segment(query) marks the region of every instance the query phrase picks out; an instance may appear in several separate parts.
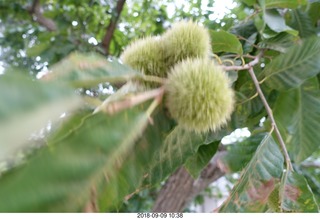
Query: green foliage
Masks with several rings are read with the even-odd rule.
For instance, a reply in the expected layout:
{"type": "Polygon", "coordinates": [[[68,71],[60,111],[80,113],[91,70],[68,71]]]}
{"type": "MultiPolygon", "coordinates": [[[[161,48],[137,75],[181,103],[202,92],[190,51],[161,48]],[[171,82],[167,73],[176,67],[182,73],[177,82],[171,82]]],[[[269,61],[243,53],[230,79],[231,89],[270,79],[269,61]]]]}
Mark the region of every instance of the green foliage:
{"type": "Polygon", "coordinates": [[[288,49],[297,43],[299,37],[283,32],[278,34],[275,37],[261,41],[259,44],[259,47],[262,48],[275,50],[283,53],[287,51],[287,49],[288,49]]]}
{"type": "Polygon", "coordinates": [[[319,51],[320,47],[320,41],[318,37],[312,37],[314,38],[309,38],[301,43],[300,45],[296,45],[292,47],[284,54],[280,55],[273,60],[264,70],[262,74],[265,78],[264,79],[268,86],[278,90],[283,90],[297,87],[303,83],[306,80],[318,74],[320,70],[320,55],[319,51]]]}
{"type": "Polygon", "coordinates": [[[225,169],[229,172],[234,172],[241,171],[247,164],[252,158],[257,148],[257,147],[265,136],[265,133],[259,133],[261,134],[254,135],[246,139],[241,142],[239,142],[228,145],[228,152],[224,157],[223,155],[222,161],[225,169]]]}
{"type": "Polygon", "coordinates": [[[8,160],[9,158],[13,159],[17,156],[15,154],[29,147],[25,145],[31,134],[34,134],[38,132],[47,125],[50,120],[53,122],[59,119],[62,113],[69,112],[79,107],[83,104],[78,96],[68,87],[55,83],[46,83],[39,81],[34,81],[20,72],[16,73],[12,70],[0,76],[0,86],[2,90],[0,97],[1,104],[0,109],[0,144],[1,150],[0,157],[0,161],[8,160]]]}
{"type": "Polygon", "coordinates": [[[154,125],[148,125],[143,134],[136,142],[133,149],[129,151],[130,154],[121,157],[121,162],[114,174],[105,179],[105,187],[100,191],[99,198],[99,208],[101,212],[119,210],[126,196],[135,194],[137,190],[145,189],[145,186],[151,186],[149,185],[143,185],[143,181],[146,173],[146,167],[154,164],[154,157],[157,157],[160,150],[165,141],[165,138],[171,130],[171,124],[162,111],[158,111],[153,118],[154,125]]]}
{"type": "Polygon", "coordinates": [[[57,64],[52,67],[50,74],[46,75],[44,79],[47,80],[53,80],[58,81],[64,83],[68,83],[75,87],[91,87],[94,85],[105,82],[114,83],[124,82],[140,74],[123,65],[122,66],[116,58],[111,61],[106,60],[105,58],[96,54],[91,54],[85,55],[77,53],[71,54],[60,63],[57,64]]]}
{"type": "Polygon", "coordinates": [[[281,207],[284,211],[289,212],[319,212],[318,206],[316,202],[313,194],[304,177],[294,172],[289,171],[283,174],[281,182],[280,191],[280,197],[281,207]]]}
{"type": "Polygon", "coordinates": [[[219,141],[217,141],[209,144],[205,144],[199,147],[198,150],[195,155],[190,157],[185,163],[184,165],[192,177],[196,179],[199,175],[200,173],[203,169],[208,163],[212,158],[214,154],[215,154],[217,150],[219,145],[219,141]]]}
{"type": "Polygon", "coordinates": [[[290,26],[296,30],[298,30],[299,34],[301,38],[307,38],[316,34],[316,30],[313,24],[311,19],[306,12],[305,12],[301,9],[294,9],[296,10],[291,10],[293,11],[289,14],[291,15],[290,26]]]}
{"type": "Polygon", "coordinates": [[[117,165],[119,166],[126,157],[129,156],[135,141],[141,134],[148,122],[147,115],[140,106],[131,110],[116,115],[111,117],[101,114],[92,115],[87,113],[81,113],[77,115],[67,123],[79,122],[78,117],[82,118],[80,125],[79,123],[62,138],[49,140],[47,147],[44,147],[28,160],[27,164],[16,168],[1,177],[0,195],[1,203],[0,211],[13,212],[66,211],[79,211],[90,199],[91,190],[96,190],[98,194],[102,188],[102,184],[106,178],[112,177],[117,165]],[[126,134],[124,136],[118,135],[119,131],[126,134]],[[104,130],[108,130],[107,134],[104,130]]]}
{"type": "Polygon", "coordinates": [[[233,35],[227,32],[223,31],[210,31],[212,47],[212,51],[215,53],[222,52],[228,52],[235,53],[241,55],[242,55],[243,52],[242,47],[238,39],[233,35]]]}
{"type": "MultiPolygon", "coordinates": [[[[197,182],[197,177],[216,153],[226,148],[225,155],[218,161],[222,171],[241,174],[230,195],[220,208],[219,212],[319,212],[320,195],[319,156],[320,89],[319,84],[320,76],[319,1],[295,0],[238,0],[234,9],[222,18],[213,18],[214,1],[185,1],[181,5],[172,0],[160,1],[127,1],[122,11],[111,40],[107,58],[103,43],[108,25],[115,19],[117,1],[72,1],[64,0],[40,1],[41,15],[56,27],[52,30],[29,12],[32,1],[0,1],[0,212],[77,212],[86,211],[107,212],[150,211],[165,179],[183,165],[197,182]],[[166,77],[171,67],[190,56],[206,58],[233,69],[227,72],[229,84],[234,89],[235,99],[234,111],[229,121],[218,131],[196,133],[187,130],[171,118],[172,110],[178,103],[163,92],[167,79],[153,76],[166,77]],[[153,41],[148,42],[152,51],[142,52],[139,56],[147,65],[146,70],[125,62],[128,66],[121,63],[117,58],[132,40],[154,36],[158,39],[162,35],[166,54],[161,55],[153,41]],[[253,69],[276,121],[273,125],[248,72],[248,62],[254,65],[253,69]],[[251,136],[223,146],[223,138],[235,130],[245,127],[251,132],[251,136]],[[279,128],[295,170],[290,170],[273,132],[274,124],[279,128]],[[156,81],[151,89],[140,85],[156,81]],[[175,8],[175,13],[170,13],[169,7],[175,8]],[[159,58],[162,66],[155,65],[159,58]]],[[[221,85],[221,80],[210,81],[206,79],[196,88],[196,79],[192,78],[189,87],[178,90],[183,92],[182,102],[191,98],[197,104],[182,107],[181,112],[195,111],[213,116],[204,99],[221,91],[220,96],[225,97],[226,93],[223,89],[213,90],[212,84],[221,85]]],[[[209,61],[201,66],[205,70],[214,70],[209,61]]],[[[178,78],[175,83],[180,86],[186,78],[178,78]]],[[[205,199],[201,196],[197,196],[198,203],[205,199]]],[[[219,118],[226,112],[220,109],[219,118]]],[[[192,121],[200,114],[193,114],[192,121]]],[[[184,70],[193,69],[194,64],[184,70]]]]}
{"type": "Polygon", "coordinates": [[[271,30],[277,33],[284,32],[286,32],[293,35],[297,35],[298,33],[298,31],[293,29],[286,25],[284,18],[280,15],[278,11],[273,9],[269,9],[264,12],[264,20],[265,22],[271,30]]]}
{"type": "Polygon", "coordinates": [[[149,171],[149,176],[147,182],[153,184],[158,183],[165,179],[167,176],[185,163],[189,157],[195,155],[199,148],[204,142],[207,137],[203,134],[199,134],[192,132],[186,130],[180,126],[176,126],[168,135],[165,140],[164,144],[156,157],[154,157],[154,161],[149,171]]]}
{"type": "Polygon", "coordinates": [[[306,159],[319,149],[320,143],[319,145],[320,138],[317,131],[319,127],[320,113],[319,105],[320,103],[320,99],[319,84],[315,77],[308,80],[299,87],[285,92],[281,92],[278,97],[275,106],[274,112],[275,118],[287,145],[288,149],[291,154],[294,161],[298,163],[306,159]]]}
{"type": "Polygon", "coordinates": [[[268,197],[273,190],[282,173],[283,163],[284,159],[278,146],[270,134],[266,134],[262,140],[254,155],[246,167],[243,171],[240,179],[233,189],[230,196],[222,205],[219,210],[219,212],[261,212],[265,209],[268,197]]]}
{"type": "Polygon", "coordinates": [[[297,8],[298,6],[307,4],[308,0],[259,0],[260,2],[264,1],[265,3],[266,8],[277,8],[275,7],[284,8],[297,8]]]}

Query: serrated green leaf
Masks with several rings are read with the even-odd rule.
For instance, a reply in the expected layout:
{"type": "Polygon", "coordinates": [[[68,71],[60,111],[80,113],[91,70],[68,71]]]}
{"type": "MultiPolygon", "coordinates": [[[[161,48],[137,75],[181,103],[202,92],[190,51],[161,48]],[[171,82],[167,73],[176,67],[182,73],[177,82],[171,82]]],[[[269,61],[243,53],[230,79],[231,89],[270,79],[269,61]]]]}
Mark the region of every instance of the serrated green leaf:
{"type": "Polygon", "coordinates": [[[241,55],[243,54],[242,46],[240,42],[235,35],[229,33],[221,30],[222,31],[210,31],[212,47],[212,51],[215,53],[222,52],[226,52],[235,53],[241,55]]]}
{"type": "Polygon", "coordinates": [[[262,133],[255,135],[251,136],[243,141],[234,143],[227,146],[228,153],[224,156],[221,158],[224,168],[225,169],[229,172],[236,172],[241,170],[247,165],[254,155],[256,150],[258,146],[265,136],[267,134],[263,133],[262,133]]]}
{"type": "Polygon", "coordinates": [[[129,157],[136,139],[140,137],[149,120],[144,106],[137,106],[137,107],[124,111],[113,116],[109,116],[102,114],[81,113],[76,115],[66,123],[71,123],[66,127],[73,127],[69,134],[59,138],[50,140],[48,147],[43,147],[26,161],[26,163],[17,168],[11,170],[0,178],[0,212],[69,212],[82,211],[86,203],[97,198],[102,184],[107,177],[114,174],[122,164],[123,161],[129,157]],[[92,191],[96,191],[95,195],[92,197],[92,191]]]}
{"type": "Polygon", "coordinates": [[[308,0],[264,0],[266,8],[296,8],[301,5],[304,5],[308,3],[308,0]]]}
{"type": "Polygon", "coordinates": [[[69,55],[69,56],[53,66],[49,74],[45,75],[44,79],[51,80],[55,80],[70,84],[75,87],[89,87],[100,83],[107,82],[113,83],[120,82],[124,82],[141,74],[128,67],[119,63],[119,61],[115,59],[107,59],[97,54],[92,53],[88,54],[73,53],[69,55]]]}
{"type": "Polygon", "coordinates": [[[38,133],[41,128],[45,128],[49,121],[54,122],[59,119],[59,116],[64,113],[75,109],[82,105],[80,98],[75,94],[73,90],[60,84],[52,83],[47,83],[37,80],[33,80],[22,73],[8,72],[5,74],[0,76],[0,86],[2,91],[0,94],[0,151],[0,161],[11,159],[15,157],[17,153],[28,147],[26,144],[29,140],[32,134],[38,133]]]}
{"type": "MultiPolygon", "coordinates": [[[[312,38],[307,39],[299,45],[296,45],[287,50],[286,54],[282,54],[275,58],[264,70],[261,75],[265,77],[265,83],[272,88],[279,90],[283,90],[292,88],[297,87],[302,84],[306,80],[314,76],[319,73],[320,69],[320,38],[316,37],[312,38]]],[[[262,79],[262,77],[259,78],[262,79]]]]}
{"type": "Polygon", "coordinates": [[[291,19],[289,25],[296,30],[298,30],[300,38],[306,38],[311,36],[316,35],[316,30],[312,23],[312,22],[310,18],[307,13],[305,13],[301,8],[290,11],[290,13],[291,19]]]}
{"type": "Polygon", "coordinates": [[[184,129],[180,126],[177,126],[166,138],[164,145],[159,152],[154,158],[154,161],[150,168],[149,175],[148,180],[147,178],[148,183],[154,184],[162,181],[166,177],[173,172],[179,167],[184,164],[189,157],[194,155],[197,151],[199,146],[203,144],[206,138],[205,134],[197,134],[193,132],[188,131],[184,129]]]}
{"type": "Polygon", "coordinates": [[[319,209],[312,192],[305,178],[297,173],[289,171],[291,172],[285,172],[283,175],[280,188],[280,195],[281,209],[286,212],[319,212],[319,209]]]}
{"type": "Polygon", "coordinates": [[[276,35],[276,36],[262,41],[258,44],[260,48],[265,48],[275,50],[283,53],[287,51],[290,47],[297,43],[299,37],[296,37],[291,34],[290,34],[283,32],[276,35]]]}
{"type": "Polygon", "coordinates": [[[265,10],[264,15],[264,20],[271,30],[277,33],[284,32],[286,32],[295,36],[299,35],[298,34],[298,31],[295,30],[286,25],[284,18],[280,15],[278,11],[274,9],[268,9],[270,10],[265,10]]]}
{"type": "Polygon", "coordinates": [[[122,165],[113,176],[111,175],[106,179],[105,186],[99,191],[99,208],[100,212],[118,211],[126,196],[128,200],[136,191],[144,188],[141,184],[147,173],[147,167],[153,163],[153,157],[157,156],[163,145],[165,140],[165,138],[171,129],[170,121],[165,116],[163,111],[159,111],[156,115],[152,117],[153,121],[153,125],[148,126],[141,137],[138,140],[129,156],[124,160],[122,165]]]}
{"type": "Polygon", "coordinates": [[[261,212],[265,209],[267,202],[269,196],[273,190],[282,172],[284,159],[282,154],[278,146],[270,134],[266,134],[265,138],[262,140],[253,157],[244,170],[238,183],[233,188],[229,197],[222,205],[219,210],[219,212],[261,212]]]}
{"type": "Polygon", "coordinates": [[[274,106],[274,116],[277,123],[283,136],[288,149],[295,162],[300,162],[308,157],[320,147],[320,135],[317,133],[320,129],[320,94],[318,86],[317,79],[314,78],[307,81],[298,88],[285,92],[281,92],[274,106]]]}
{"type": "Polygon", "coordinates": [[[199,175],[203,169],[209,162],[212,158],[216,152],[218,148],[220,142],[218,140],[217,142],[213,142],[209,144],[201,145],[196,153],[196,154],[191,157],[188,158],[184,165],[184,166],[192,177],[196,179],[199,175]]]}

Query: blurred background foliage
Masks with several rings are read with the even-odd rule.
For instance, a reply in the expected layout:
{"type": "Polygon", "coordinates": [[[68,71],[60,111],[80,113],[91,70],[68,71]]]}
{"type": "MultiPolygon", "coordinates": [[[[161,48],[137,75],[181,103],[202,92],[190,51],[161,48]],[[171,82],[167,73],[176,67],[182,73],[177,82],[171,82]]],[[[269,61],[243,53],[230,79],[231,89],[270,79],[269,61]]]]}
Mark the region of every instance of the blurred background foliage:
{"type": "MultiPolygon", "coordinates": [[[[228,126],[220,132],[199,136],[182,132],[161,110],[155,112],[155,120],[159,126],[146,128],[145,136],[126,149],[120,163],[125,160],[124,164],[115,171],[111,170],[107,188],[91,171],[102,166],[97,157],[104,161],[116,154],[120,153],[111,140],[121,145],[125,140],[132,141],[143,125],[147,123],[145,106],[136,107],[122,114],[118,114],[106,122],[102,115],[89,116],[90,112],[105,99],[121,88],[126,78],[138,77],[139,73],[119,64],[116,59],[131,41],[149,35],[160,35],[176,21],[193,20],[202,24],[210,30],[213,51],[223,60],[244,55],[246,63],[261,50],[265,50],[261,63],[254,68],[259,79],[271,77],[262,88],[279,124],[280,130],[287,141],[297,175],[285,174],[289,182],[304,182],[300,176],[305,177],[311,189],[306,186],[298,187],[306,194],[312,190],[316,203],[320,204],[320,183],[319,136],[314,132],[319,130],[319,96],[320,66],[319,62],[320,0],[284,0],[280,1],[266,0],[234,0],[224,1],[229,7],[221,7],[222,0],[194,0],[190,1],[156,0],[77,0],[0,0],[0,75],[6,70],[5,77],[1,76],[1,100],[6,103],[14,103],[15,110],[10,110],[12,105],[4,104],[0,108],[0,128],[13,135],[16,130],[7,128],[5,121],[14,117],[17,109],[19,114],[33,118],[28,109],[37,109],[36,113],[47,112],[46,117],[37,118],[36,128],[43,127],[50,118],[56,118],[65,111],[79,110],[74,114],[64,114],[56,123],[47,125],[25,150],[5,165],[0,160],[0,172],[8,171],[0,181],[0,194],[10,195],[9,188],[19,188],[19,179],[31,172],[41,171],[46,176],[41,164],[47,164],[53,168],[53,178],[39,178],[49,184],[56,177],[68,175],[62,185],[74,189],[72,193],[83,192],[82,202],[92,195],[88,185],[95,184],[101,193],[99,204],[109,211],[120,212],[142,212],[151,210],[167,177],[183,164],[195,177],[215,153],[228,152],[221,159],[219,165],[223,171],[224,186],[215,184],[198,193],[183,211],[192,212],[204,203],[205,197],[216,199],[226,198],[225,192],[238,195],[233,188],[243,195],[250,187],[250,183],[237,184],[241,172],[247,165],[252,168],[243,176],[247,180],[255,180],[257,171],[267,167],[269,157],[277,165],[275,170],[282,170],[281,158],[275,161],[265,148],[274,145],[272,137],[265,133],[270,127],[262,102],[254,96],[256,91],[246,71],[228,72],[235,88],[238,103],[228,126]],[[66,81],[67,86],[50,83],[45,85],[25,78],[26,73],[31,79],[39,78],[51,69],[61,81],[66,81]],[[174,145],[183,152],[183,161],[177,161],[172,158],[161,160],[155,165],[149,159],[157,160],[157,154],[175,154],[177,150],[167,150],[174,145]],[[74,187],[69,184],[69,175],[82,170],[81,160],[85,160],[86,168],[82,174],[73,176],[81,182],[74,187]],[[149,187],[145,181],[144,171],[149,164],[153,167],[149,175],[156,175],[155,184],[149,187]],[[68,167],[60,173],[52,161],[47,163],[46,156],[59,160],[68,167]],[[78,151],[77,145],[84,142],[95,143],[96,154],[90,154],[91,148],[84,146],[78,151]],[[102,56],[79,56],[72,52],[94,52],[102,56]],[[63,108],[41,108],[49,100],[63,108]],[[10,172],[11,168],[28,160],[30,155],[29,164],[10,172]],[[115,132],[110,134],[114,139],[106,138],[104,134],[106,126],[115,132]],[[24,69],[19,71],[20,76],[8,76],[15,68],[24,69]],[[108,67],[92,67],[97,60],[108,67]],[[82,62],[88,64],[92,69],[81,69],[82,62]],[[110,148],[99,147],[110,140],[110,148]],[[257,168],[260,154],[263,167],[257,168]],[[192,151],[182,146],[191,145],[195,147],[192,151]],[[167,161],[174,163],[174,168],[168,168],[167,161]],[[41,148],[36,154],[29,148],[41,148]],[[159,166],[165,171],[157,176],[159,166]],[[283,66],[294,66],[288,70],[283,70],[283,66]],[[79,96],[83,97],[85,104],[79,100],[79,96]],[[190,134],[192,141],[185,140],[190,134]],[[10,179],[16,179],[15,183],[10,183],[10,179]],[[119,137],[119,132],[124,135],[123,139],[119,137]],[[29,95],[21,96],[27,90],[29,95]],[[88,133],[86,139],[81,133],[88,133]],[[298,138],[291,133],[299,133],[298,138]],[[108,30],[112,37],[107,38],[108,30]],[[132,130],[125,129],[129,124],[132,130]],[[272,76],[276,71],[280,75],[272,76]],[[209,150],[207,145],[215,147],[209,150]],[[51,146],[58,146],[51,151],[51,146]],[[258,146],[261,153],[256,153],[258,146]],[[193,163],[196,169],[190,168],[193,163]],[[301,72],[309,73],[301,76],[301,72]],[[113,80],[116,84],[108,83],[113,80]],[[73,158],[74,163],[68,161],[73,158]]],[[[55,193],[56,205],[46,204],[42,196],[31,203],[36,211],[73,210],[81,211],[80,205],[64,206],[59,202],[60,193],[69,198],[67,189],[58,190],[54,185],[48,194],[55,193]],[[36,203],[45,203],[40,208],[36,203]]],[[[299,200],[293,208],[289,201],[283,204],[287,211],[308,211],[307,207],[299,207],[304,200],[299,200]]],[[[229,198],[223,209],[246,212],[250,210],[248,205],[239,210],[231,204],[240,201],[229,198]]],[[[34,182],[30,179],[29,189],[21,189],[21,194],[16,194],[11,198],[19,200],[31,190],[34,182]]],[[[30,130],[23,126],[21,136],[28,134],[30,130]]],[[[38,192],[46,191],[40,180],[38,192]]],[[[17,209],[8,200],[8,209],[17,209]]],[[[261,207],[262,211],[268,211],[265,203],[261,207]]],[[[280,181],[279,173],[275,171],[274,175],[280,181]]],[[[20,201],[22,207],[30,204],[20,201]]],[[[239,58],[234,64],[241,65],[239,58]]],[[[32,119],[23,122],[32,124],[32,119]]],[[[275,150],[275,157],[281,153],[275,150]]]]}
{"type": "MultiPolygon", "coordinates": [[[[94,51],[105,54],[105,50],[102,47],[101,43],[106,32],[106,28],[114,15],[117,1],[111,0],[94,0],[86,1],[82,0],[76,1],[61,0],[40,1],[43,16],[54,21],[55,25],[54,30],[49,30],[35,21],[35,15],[30,13],[34,0],[19,0],[15,1],[3,0],[0,3],[0,20],[1,28],[0,43],[1,61],[3,66],[11,65],[26,69],[32,74],[35,75],[42,70],[46,70],[48,66],[54,64],[73,51],[88,52],[94,51]]],[[[142,0],[129,1],[125,4],[118,22],[118,26],[113,35],[109,50],[109,55],[118,56],[126,45],[132,40],[149,35],[155,35],[163,33],[170,25],[173,21],[184,19],[190,19],[198,21],[214,30],[223,29],[227,30],[234,24],[248,16],[245,12],[253,9],[246,8],[243,4],[233,8],[231,13],[223,15],[213,7],[215,1],[181,1],[177,2],[169,0],[158,1],[142,0]]]]}

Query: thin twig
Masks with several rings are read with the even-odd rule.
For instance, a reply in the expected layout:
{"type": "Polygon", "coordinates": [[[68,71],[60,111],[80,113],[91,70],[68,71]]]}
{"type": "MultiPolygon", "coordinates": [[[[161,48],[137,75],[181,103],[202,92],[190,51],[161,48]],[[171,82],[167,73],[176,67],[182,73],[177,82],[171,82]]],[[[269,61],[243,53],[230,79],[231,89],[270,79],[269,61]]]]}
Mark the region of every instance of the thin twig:
{"type": "Polygon", "coordinates": [[[104,50],[106,55],[110,54],[109,53],[109,49],[110,45],[114,32],[116,28],[117,23],[120,17],[120,15],[122,11],[126,0],[118,0],[117,3],[114,13],[106,30],[106,32],[102,42],[102,46],[104,50]]]}
{"type": "Polygon", "coordinates": [[[28,10],[29,13],[32,17],[34,21],[45,27],[48,31],[56,31],[57,29],[57,27],[54,21],[48,18],[44,17],[41,11],[40,2],[39,0],[34,0],[31,6],[28,10]]]}
{"type": "Polygon", "coordinates": [[[254,60],[249,63],[242,66],[223,66],[223,69],[226,71],[234,71],[232,70],[238,71],[243,70],[247,70],[253,66],[259,63],[259,61],[261,57],[262,56],[256,56],[254,59],[254,60]]]}
{"type": "Polygon", "coordinates": [[[265,108],[270,119],[276,135],[285,158],[287,166],[287,170],[293,171],[291,170],[293,170],[291,161],[287,150],[283,139],[278,128],[271,109],[261,89],[259,82],[256,77],[252,65],[258,63],[262,53],[259,53],[261,54],[256,57],[258,58],[248,64],[249,67],[248,70],[251,77],[258,93],[262,101],[265,108]]]}
{"type": "Polygon", "coordinates": [[[236,54],[226,54],[228,55],[223,55],[222,58],[236,58],[236,59],[241,57],[242,56],[242,57],[251,59],[255,59],[257,57],[249,54],[241,55],[240,57],[240,55],[236,54]]]}
{"type": "Polygon", "coordinates": [[[263,52],[259,53],[254,59],[254,60],[242,66],[223,66],[224,71],[228,71],[237,70],[235,71],[244,70],[248,70],[251,77],[256,88],[257,92],[261,99],[269,117],[271,121],[272,125],[272,127],[274,130],[285,158],[287,166],[287,170],[293,171],[291,170],[293,170],[291,161],[287,150],[283,139],[273,116],[272,110],[271,109],[261,89],[260,84],[256,77],[254,72],[253,67],[254,66],[259,63],[261,56],[262,58],[263,52]]]}

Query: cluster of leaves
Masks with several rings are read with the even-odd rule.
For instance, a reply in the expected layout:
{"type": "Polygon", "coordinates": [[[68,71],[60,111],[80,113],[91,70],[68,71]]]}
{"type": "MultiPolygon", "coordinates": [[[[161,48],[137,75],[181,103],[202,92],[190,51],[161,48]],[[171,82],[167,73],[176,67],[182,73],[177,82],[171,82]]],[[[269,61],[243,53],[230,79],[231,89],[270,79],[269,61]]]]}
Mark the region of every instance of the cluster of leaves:
{"type": "MultiPolygon", "coordinates": [[[[319,2],[297,1],[279,1],[263,0],[259,1],[242,1],[250,7],[254,7],[256,11],[248,22],[234,28],[231,32],[247,40],[242,42],[243,51],[256,54],[264,49],[263,67],[258,66],[253,69],[261,82],[261,86],[272,109],[277,124],[284,139],[291,158],[298,170],[303,161],[319,150],[319,136],[315,133],[319,126],[320,112],[317,106],[320,102],[319,82],[318,77],[320,71],[319,54],[319,42],[317,22],[319,15],[314,10],[319,7],[319,2]]],[[[319,201],[312,193],[317,191],[310,189],[305,178],[300,174],[287,170],[283,171],[283,158],[276,142],[270,134],[261,134],[261,129],[255,128],[256,117],[261,118],[266,115],[260,100],[254,98],[254,87],[244,72],[239,72],[239,77],[235,83],[236,90],[238,91],[239,103],[234,114],[236,125],[249,127],[253,135],[244,142],[230,146],[230,153],[223,158],[227,168],[231,171],[238,171],[246,164],[239,181],[233,189],[230,196],[220,208],[219,212],[259,212],[263,211],[276,212],[318,212],[317,204],[319,201]],[[241,154],[242,159],[234,159],[241,154]]],[[[268,120],[263,127],[269,127],[268,120]]]]}
{"type": "MultiPolygon", "coordinates": [[[[51,73],[41,80],[32,80],[15,69],[0,76],[0,86],[3,90],[0,96],[0,135],[1,163],[0,190],[0,211],[33,211],[115,211],[136,192],[157,185],[183,164],[195,179],[214,154],[222,138],[237,128],[248,127],[253,135],[241,143],[228,146],[228,153],[222,160],[225,169],[231,172],[242,171],[239,182],[235,185],[229,197],[220,208],[219,212],[318,212],[319,194],[319,181],[316,170],[306,168],[304,164],[306,159],[318,158],[320,136],[316,133],[320,128],[320,90],[319,86],[320,60],[320,44],[318,20],[319,1],[295,0],[241,0],[241,8],[251,11],[248,17],[234,26],[232,22],[225,26],[225,30],[212,29],[213,23],[206,23],[211,32],[213,52],[218,55],[222,63],[230,63],[230,56],[237,65],[241,56],[247,62],[264,50],[261,61],[254,69],[273,112],[277,124],[284,139],[295,168],[294,172],[285,168],[283,155],[272,133],[269,120],[263,104],[255,94],[256,90],[246,70],[228,72],[233,81],[237,97],[236,109],[228,126],[216,133],[198,134],[186,131],[169,118],[166,109],[157,99],[111,114],[101,112],[93,113],[97,106],[122,102],[135,97],[140,89],[127,81],[144,79],[141,74],[121,64],[115,59],[107,59],[101,55],[73,53],[51,68],[51,73]],[[90,91],[109,82],[116,91],[103,102],[105,96],[102,90],[93,95],[90,91]],[[38,130],[47,126],[49,120],[51,131],[38,141],[30,140],[31,133],[39,136],[38,130]],[[260,119],[266,117],[266,122],[260,126],[260,119]]],[[[22,22],[23,33],[32,25],[37,32],[25,36],[33,44],[27,53],[27,58],[41,56],[51,64],[73,50],[87,51],[94,50],[75,47],[77,40],[68,37],[77,36],[81,46],[87,45],[88,36],[103,37],[98,26],[106,17],[105,12],[111,4],[101,5],[100,1],[92,1],[92,7],[79,0],[77,7],[69,7],[71,12],[56,19],[60,25],[74,21],[72,14],[83,20],[75,27],[61,28],[61,31],[48,34],[41,28],[27,22],[22,22]],[[62,48],[66,45],[72,46],[71,50],[65,49],[56,60],[48,56],[57,55],[52,50],[62,48]],[[88,35],[76,34],[67,28],[80,29],[89,25],[88,35]],[[35,36],[39,39],[43,36],[46,40],[34,46],[35,36]],[[78,16],[84,10],[87,16],[78,16]],[[96,4],[97,10],[91,10],[96,4]]],[[[166,16],[163,8],[154,8],[161,21],[150,30],[155,33],[162,32],[166,16]]],[[[21,16],[26,12],[20,3],[9,3],[1,7],[21,16]]],[[[13,57],[12,65],[25,66],[12,52],[2,47],[4,57],[13,57]]],[[[113,50],[114,55],[124,43],[115,44],[126,31],[115,34],[113,50]]],[[[0,22],[14,22],[18,18],[2,16],[0,22]]],[[[59,10],[49,10],[47,17],[56,18],[59,10]]],[[[23,48],[24,40],[19,39],[20,46],[14,48],[23,48]]],[[[36,66],[35,61],[31,58],[30,62],[36,66]]],[[[59,1],[61,5],[71,3],[59,1]]],[[[17,35],[18,28],[12,32],[17,35]]]]}

